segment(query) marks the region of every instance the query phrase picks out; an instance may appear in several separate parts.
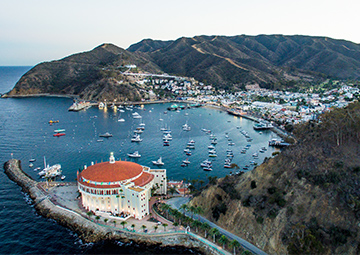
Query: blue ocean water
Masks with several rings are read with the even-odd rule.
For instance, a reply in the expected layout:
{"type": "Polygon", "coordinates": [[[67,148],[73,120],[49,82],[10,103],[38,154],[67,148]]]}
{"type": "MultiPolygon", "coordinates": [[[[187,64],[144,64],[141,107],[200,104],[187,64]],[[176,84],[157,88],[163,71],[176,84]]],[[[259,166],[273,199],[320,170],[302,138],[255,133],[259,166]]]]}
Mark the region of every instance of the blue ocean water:
{"type": "MultiPolygon", "coordinates": [[[[258,132],[253,130],[251,121],[229,115],[221,111],[207,108],[197,108],[174,112],[165,112],[169,104],[159,104],[147,105],[122,112],[110,108],[103,110],[93,107],[85,111],[69,113],[68,109],[72,103],[72,99],[51,97],[38,97],[36,98],[14,98],[0,99],[0,160],[2,164],[12,157],[22,160],[22,169],[35,179],[39,177],[33,169],[44,165],[43,160],[45,156],[48,164],[60,163],[67,181],[75,180],[77,170],[94,162],[108,161],[110,152],[113,152],[117,160],[132,160],[140,164],[155,168],[151,162],[161,156],[169,179],[180,180],[185,179],[197,179],[206,181],[208,176],[222,177],[234,170],[223,168],[227,148],[231,148],[235,155],[233,161],[242,168],[253,159],[252,154],[258,151],[263,145],[269,149],[264,153],[259,153],[259,159],[254,160],[260,164],[265,157],[269,157],[274,149],[267,146],[267,142],[274,134],[269,131],[258,132]],[[202,129],[211,130],[218,140],[216,147],[217,157],[213,159],[213,172],[204,172],[200,166],[201,162],[208,158],[209,135],[205,134],[202,129]],[[145,129],[141,136],[143,140],[140,144],[130,142],[134,130],[141,122],[145,124],[145,129]],[[173,138],[168,147],[163,146],[161,127],[169,127],[173,138]],[[186,156],[183,151],[191,138],[196,142],[191,156],[186,156]],[[66,135],[61,137],[53,137],[54,129],[66,129],[66,135]],[[246,130],[253,139],[249,144],[240,132],[241,128],[246,130]],[[131,159],[126,155],[137,150],[143,156],[138,159],[131,159]],[[99,142],[99,135],[106,132],[112,133],[113,137],[103,138],[103,142],[99,142]],[[252,145],[246,154],[240,154],[241,149],[247,144],[252,145]],[[182,125],[186,123],[191,127],[191,132],[182,131],[182,125]],[[188,158],[191,163],[186,167],[181,167],[181,161],[188,158]],[[131,114],[137,111],[143,119],[134,119],[131,114]],[[29,167],[29,158],[35,158],[34,167],[29,167]],[[49,126],[49,120],[59,120],[59,122],[49,126]],[[234,146],[228,146],[228,138],[232,139],[234,146]],[[126,122],[118,122],[118,118],[124,118],[126,122]]],[[[38,216],[32,207],[26,195],[22,193],[19,187],[8,179],[1,170],[0,177],[0,224],[3,228],[0,232],[0,253],[77,253],[144,253],[143,249],[134,245],[120,245],[109,243],[90,245],[82,244],[75,234],[53,221],[38,216]]],[[[0,94],[9,91],[17,81],[30,67],[0,67],[0,94]]],[[[179,253],[179,250],[160,250],[152,253],[179,253]]],[[[182,252],[191,253],[190,249],[182,252]]]]}

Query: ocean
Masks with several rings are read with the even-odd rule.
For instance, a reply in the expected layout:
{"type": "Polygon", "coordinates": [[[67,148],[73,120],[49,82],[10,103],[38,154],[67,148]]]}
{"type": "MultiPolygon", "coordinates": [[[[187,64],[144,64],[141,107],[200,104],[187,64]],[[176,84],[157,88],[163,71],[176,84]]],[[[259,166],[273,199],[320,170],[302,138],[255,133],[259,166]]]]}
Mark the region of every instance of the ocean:
{"type": "MultiPolygon", "coordinates": [[[[276,135],[269,131],[258,132],[252,129],[253,121],[232,116],[219,110],[207,108],[193,108],[177,112],[166,110],[171,104],[155,104],[133,107],[132,111],[124,108],[101,110],[95,107],[79,112],[69,112],[68,108],[72,105],[72,99],[55,97],[35,97],[31,98],[14,98],[0,99],[0,160],[2,164],[12,157],[22,160],[22,169],[37,181],[38,175],[34,168],[44,166],[44,158],[49,165],[58,163],[62,165],[62,169],[67,181],[75,181],[77,171],[92,163],[107,161],[112,151],[117,160],[130,160],[154,168],[152,162],[162,157],[169,180],[202,180],[206,183],[208,176],[223,177],[234,170],[223,167],[227,149],[232,149],[234,154],[233,162],[239,166],[240,170],[252,160],[260,164],[266,157],[270,157],[275,148],[268,147],[268,141],[276,135]],[[217,138],[217,157],[213,159],[212,172],[203,171],[199,163],[208,158],[208,147],[211,139],[202,129],[210,130],[217,138]],[[145,123],[145,130],[141,135],[142,143],[135,143],[130,141],[134,131],[141,123],[145,123]],[[169,146],[163,146],[162,127],[170,128],[172,137],[169,146]],[[185,156],[184,150],[190,139],[196,142],[191,156],[185,156]],[[66,136],[53,137],[54,129],[65,129],[66,136]],[[239,130],[246,130],[254,141],[248,143],[239,130]],[[259,159],[253,159],[252,154],[258,152],[264,145],[268,150],[264,153],[259,153],[259,159]],[[142,155],[139,159],[130,159],[127,154],[137,151],[142,155]],[[114,137],[100,139],[99,135],[109,131],[114,137]],[[246,154],[240,154],[241,149],[248,144],[252,145],[246,154]],[[192,163],[182,168],[181,163],[186,157],[192,163]],[[191,127],[191,131],[183,131],[182,127],[186,123],[191,127]],[[143,118],[133,119],[133,112],[139,113],[143,118]],[[33,167],[28,167],[31,158],[36,159],[33,167]],[[49,120],[60,121],[50,126],[49,120]],[[119,122],[118,118],[123,118],[126,122],[119,122]],[[229,139],[235,144],[229,147],[229,139]]],[[[0,224],[2,228],[0,235],[0,254],[30,253],[43,254],[60,253],[64,254],[71,253],[107,254],[111,253],[130,254],[158,254],[195,253],[188,249],[158,249],[147,251],[137,245],[105,242],[94,244],[83,244],[76,234],[52,221],[37,215],[27,195],[1,171],[0,176],[0,224]]],[[[0,67],[0,93],[5,93],[12,89],[18,80],[30,67],[0,67]]]]}

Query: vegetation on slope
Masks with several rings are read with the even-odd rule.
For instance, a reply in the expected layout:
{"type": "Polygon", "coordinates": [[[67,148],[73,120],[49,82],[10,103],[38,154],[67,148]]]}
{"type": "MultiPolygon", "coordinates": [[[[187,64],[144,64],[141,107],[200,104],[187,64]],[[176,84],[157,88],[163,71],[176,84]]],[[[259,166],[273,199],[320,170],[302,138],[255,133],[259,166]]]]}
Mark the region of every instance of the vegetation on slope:
{"type": "Polygon", "coordinates": [[[233,232],[251,241],[270,253],[311,254],[347,253],[354,254],[360,252],[360,245],[358,233],[360,214],[360,114],[360,103],[356,102],[343,109],[336,109],[321,116],[319,121],[306,123],[296,127],[295,132],[298,144],[287,149],[274,158],[268,160],[251,172],[237,176],[228,176],[219,180],[217,184],[210,187],[193,200],[193,204],[201,206],[205,210],[208,217],[233,232]]]}

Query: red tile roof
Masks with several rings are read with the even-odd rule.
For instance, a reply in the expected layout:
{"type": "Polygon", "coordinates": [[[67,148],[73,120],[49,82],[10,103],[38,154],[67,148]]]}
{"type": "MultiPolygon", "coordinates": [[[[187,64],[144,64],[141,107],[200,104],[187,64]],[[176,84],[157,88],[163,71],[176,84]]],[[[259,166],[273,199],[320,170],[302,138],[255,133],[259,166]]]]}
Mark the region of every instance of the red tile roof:
{"type": "Polygon", "coordinates": [[[117,161],[112,164],[108,162],[99,163],[88,167],[81,172],[80,175],[81,176],[88,180],[99,182],[111,182],[122,181],[133,178],[141,174],[143,170],[142,166],[133,162],[125,161],[117,161]]]}
{"type": "Polygon", "coordinates": [[[140,177],[134,180],[133,181],[135,185],[136,186],[140,186],[140,187],[144,186],[150,182],[154,179],[154,175],[150,174],[146,172],[144,172],[140,177]]]}

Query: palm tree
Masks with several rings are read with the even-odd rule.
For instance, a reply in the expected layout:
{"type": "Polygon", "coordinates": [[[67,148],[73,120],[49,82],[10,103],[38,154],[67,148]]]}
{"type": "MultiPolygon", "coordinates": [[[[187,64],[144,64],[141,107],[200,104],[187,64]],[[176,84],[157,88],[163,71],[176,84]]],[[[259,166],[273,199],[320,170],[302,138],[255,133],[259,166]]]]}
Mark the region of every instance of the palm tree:
{"type": "Polygon", "coordinates": [[[134,232],[135,224],[132,224],[131,227],[134,232]]]}
{"type": "Polygon", "coordinates": [[[210,230],[210,234],[214,235],[213,236],[213,241],[215,244],[216,235],[219,235],[220,233],[218,229],[217,228],[213,228],[210,230]]]}
{"type": "Polygon", "coordinates": [[[195,206],[190,206],[189,210],[191,213],[191,218],[193,218],[193,214],[194,214],[196,210],[195,206]]]}
{"type": "Polygon", "coordinates": [[[155,231],[156,233],[156,230],[159,228],[157,227],[159,226],[155,225],[153,227],[155,231]]]}
{"type": "Polygon", "coordinates": [[[176,188],[175,187],[171,187],[169,190],[169,192],[172,196],[176,191],[176,188]]]}
{"type": "Polygon", "coordinates": [[[117,223],[114,219],[113,224],[114,222],[114,227],[116,227],[116,223],[117,223]]]}
{"type": "Polygon", "coordinates": [[[203,222],[205,223],[202,223],[201,227],[205,232],[205,238],[207,238],[207,231],[211,228],[209,224],[207,222],[203,222]]]}
{"type": "Polygon", "coordinates": [[[185,212],[189,209],[187,204],[182,204],[180,207],[180,209],[183,209],[183,213],[185,216],[185,212]]]}
{"type": "Polygon", "coordinates": [[[223,249],[225,249],[225,245],[227,244],[229,240],[228,239],[225,235],[222,235],[219,240],[219,243],[223,245],[223,249]]]}
{"type": "Polygon", "coordinates": [[[98,222],[100,218],[100,216],[96,216],[95,218],[97,221],[98,222]]]}
{"type": "Polygon", "coordinates": [[[141,227],[145,233],[146,225],[142,225],[141,227]]]}
{"type": "Polygon", "coordinates": [[[169,225],[165,223],[162,224],[164,228],[164,231],[166,231],[166,227],[169,225]]]}
{"type": "Polygon", "coordinates": [[[200,220],[200,214],[203,214],[204,212],[203,208],[199,206],[197,206],[195,212],[197,215],[198,213],[198,220],[200,220]]]}
{"type": "Polygon", "coordinates": [[[127,223],[126,221],[122,221],[120,224],[124,227],[123,228],[124,230],[125,226],[127,223]]]}
{"type": "Polygon", "coordinates": [[[192,225],[195,226],[196,230],[196,234],[198,231],[198,227],[202,225],[202,224],[199,220],[195,220],[192,225]]]}
{"type": "Polygon", "coordinates": [[[177,230],[177,226],[180,225],[176,222],[173,223],[173,224],[175,228],[175,232],[177,230]]]}
{"type": "Polygon", "coordinates": [[[234,255],[236,255],[236,248],[240,246],[240,243],[235,239],[230,242],[230,247],[234,248],[233,249],[233,251],[234,255]]]}
{"type": "Polygon", "coordinates": [[[108,221],[108,219],[106,217],[104,220],[105,225],[108,221]]]}

